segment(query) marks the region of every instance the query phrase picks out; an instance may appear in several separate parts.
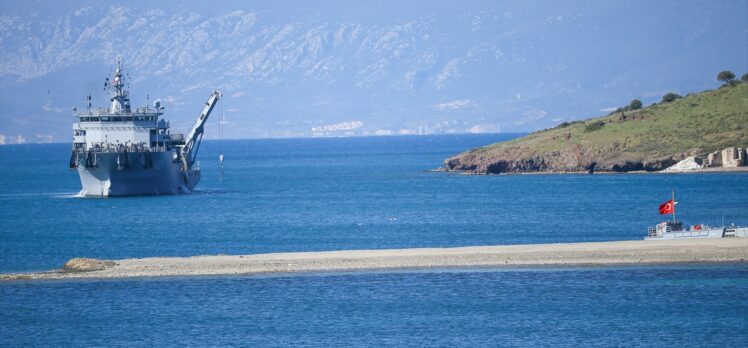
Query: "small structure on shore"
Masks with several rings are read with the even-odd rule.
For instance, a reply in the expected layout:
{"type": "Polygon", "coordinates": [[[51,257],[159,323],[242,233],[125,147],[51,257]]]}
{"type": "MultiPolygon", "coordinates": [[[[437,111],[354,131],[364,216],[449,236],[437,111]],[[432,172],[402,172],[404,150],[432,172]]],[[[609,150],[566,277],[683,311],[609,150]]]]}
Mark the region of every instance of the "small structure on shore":
{"type": "Polygon", "coordinates": [[[716,151],[709,154],[705,163],[705,167],[740,167],[746,165],[746,149],[737,147],[729,147],[720,151],[716,151]]]}
{"type": "Polygon", "coordinates": [[[734,168],[748,166],[748,155],[746,148],[734,147],[735,146],[709,153],[705,158],[697,156],[690,156],[667,168],[661,171],[667,173],[676,173],[697,171],[708,168],[734,168]]]}

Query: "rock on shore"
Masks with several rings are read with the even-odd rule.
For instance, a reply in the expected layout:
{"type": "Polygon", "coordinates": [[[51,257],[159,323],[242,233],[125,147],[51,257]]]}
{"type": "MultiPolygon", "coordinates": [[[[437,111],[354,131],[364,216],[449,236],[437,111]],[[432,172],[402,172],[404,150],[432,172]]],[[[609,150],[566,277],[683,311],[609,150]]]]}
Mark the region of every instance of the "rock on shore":
{"type": "Polygon", "coordinates": [[[677,163],[680,157],[668,156],[653,158],[628,154],[617,146],[605,146],[601,147],[587,146],[576,146],[546,153],[538,153],[532,149],[519,145],[496,148],[489,151],[477,151],[459,155],[445,160],[444,166],[447,171],[457,171],[475,174],[526,173],[549,172],[553,173],[600,172],[660,171],[677,163]]]}
{"type": "Polygon", "coordinates": [[[85,272],[105,270],[109,267],[115,266],[117,264],[115,262],[108,260],[104,260],[89,258],[75,258],[66,262],[63,266],[63,271],[72,272],[85,272]]]}

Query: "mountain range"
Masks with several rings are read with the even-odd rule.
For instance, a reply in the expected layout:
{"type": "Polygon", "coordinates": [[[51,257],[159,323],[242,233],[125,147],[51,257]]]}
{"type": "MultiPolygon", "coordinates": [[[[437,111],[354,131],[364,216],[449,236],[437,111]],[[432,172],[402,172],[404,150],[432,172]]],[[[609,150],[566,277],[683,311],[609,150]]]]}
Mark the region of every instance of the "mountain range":
{"type": "Polygon", "coordinates": [[[213,88],[221,91],[224,97],[208,125],[207,138],[216,138],[219,118],[226,119],[225,137],[236,138],[531,131],[600,114],[639,98],[645,102],[656,101],[667,92],[681,93],[717,87],[716,75],[721,70],[748,72],[748,1],[709,2],[705,1],[611,2],[569,1],[555,3],[526,1],[410,1],[352,2],[348,1],[212,2],[160,2],[134,1],[125,3],[86,1],[56,3],[40,1],[4,1],[0,6],[0,136],[3,143],[65,141],[71,139],[71,107],[85,108],[85,96],[91,94],[94,106],[105,106],[108,100],[102,85],[119,59],[129,76],[133,105],[141,106],[160,98],[174,129],[186,131],[213,88]]]}

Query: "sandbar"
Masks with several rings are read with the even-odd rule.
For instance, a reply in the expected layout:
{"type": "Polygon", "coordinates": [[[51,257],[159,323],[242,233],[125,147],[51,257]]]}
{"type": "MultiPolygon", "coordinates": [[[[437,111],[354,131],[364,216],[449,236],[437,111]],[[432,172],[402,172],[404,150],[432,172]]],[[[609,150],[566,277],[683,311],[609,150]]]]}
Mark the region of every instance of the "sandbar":
{"type": "Polygon", "coordinates": [[[98,260],[102,266],[90,271],[53,270],[48,272],[0,274],[0,281],[47,279],[53,280],[157,277],[213,276],[224,275],[254,275],[280,273],[410,269],[484,267],[559,266],[663,264],[706,262],[748,262],[748,238],[723,238],[719,239],[703,239],[648,241],[644,240],[576,243],[507,245],[437,248],[424,248],[276,253],[241,255],[207,255],[187,257],[159,257],[110,260],[98,260]]]}

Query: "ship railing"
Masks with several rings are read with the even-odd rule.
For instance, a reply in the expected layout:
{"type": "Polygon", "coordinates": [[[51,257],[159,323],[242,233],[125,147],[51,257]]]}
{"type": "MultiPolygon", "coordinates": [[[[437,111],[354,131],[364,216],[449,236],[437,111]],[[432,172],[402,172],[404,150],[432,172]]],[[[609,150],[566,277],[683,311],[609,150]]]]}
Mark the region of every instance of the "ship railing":
{"type": "Polygon", "coordinates": [[[82,115],[88,116],[91,115],[110,114],[110,109],[108,108],[91,108],[84,111],[79,111],[75,114],[79,116],[82,115]]]}
{"type": "Polygon", "coordinates": [[[656,237],[658,236],[657,229],[656,227],[648,227],[648,237],[656,237]]]}
{"type": "Polygon", "coordinates": [[[125,117],[152,116],[159,116],[164,114],[161,111],[152,109],[140,108],[136,109],[135,112],[113,112],[107,108],[97,108],[83,111],[76,112],[75,116],[82,117],[90,116],[109,117],[125,117]]]}
{"type": "Polygon", "coordinates": [[[91,151],[99,153],[111,153],[128,151],[129,152],[161,152],[166,151],[166,146],[155,146],[151,147],[144,143],[128,144],[97,143],[92,146],[87,148],[83,147],[78,147],[73,149],[74,152],[83,153],[91,151]]]}

